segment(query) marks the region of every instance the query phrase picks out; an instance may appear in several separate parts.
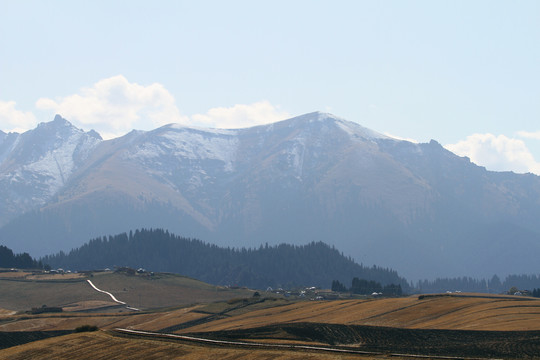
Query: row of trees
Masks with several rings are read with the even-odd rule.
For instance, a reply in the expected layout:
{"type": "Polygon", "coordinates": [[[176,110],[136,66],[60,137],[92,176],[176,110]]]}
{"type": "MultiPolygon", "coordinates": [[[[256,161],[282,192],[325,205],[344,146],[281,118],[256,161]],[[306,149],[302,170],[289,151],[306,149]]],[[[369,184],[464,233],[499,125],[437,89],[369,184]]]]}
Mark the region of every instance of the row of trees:
{"type": "Polygon", "coordinates": [[[109,268],[115,266],[142,267],[153,272],[174,272],[215,284],[244,286],[266,290],[267,286],[292,288],[298,286],[309,286],[328,287],[333,279],[350,279],[354,276],[375,281],[384,285],[393,283],[407,286],[407,281],[399,277],[395,271],[376,267],[366,267],[356,263],[328,245],[321,242],[314,242],[301,246],[283,244],[274,246],[262,245],[258,248],[223,248],[194,239],[180,237],[161,229],[144,229],[133,232],[94,239],[67,254],[62,252],[42,258],[42,262],[49,264],[53,267],[75,270],[85,270],[109,268]]]}
{"type": "Polygon", "coordinates": [[[14,254],[12,250],[6,247],[7,246],[0,245],[0,268],[7,268],[30,269],[43,269],[42,261],[37,261],[31,257],[28,253],[14,254]]]}
{"type": "Polygon", "coordinates": [[[540,275],[509,275],[502,281],[496,274],[490,279],[474,279],[470,277],[446,278],[440,278],[431,281],[427,280],[419,281],[415,287],[416,291],[424,293],[433,293],[458,290],[466,292],[497,293],[503,293],[514,287],[521,290],[528,290],[540,287],[540,275]]]}
{"type": "Polygon", "coordinates": [[[400,284],[388,284],[384,286],[377,282],[372,280],[360,279],[356,277],[352,279],[352,283],[350,288],[346,288],[342,283],[337,280],[332,280],[332,291],[341,292],[350,292],[354,294],[366,295],[370,295],[374,293],[381,294],[387,296],[400,296],[404,293],[400,284]]]}

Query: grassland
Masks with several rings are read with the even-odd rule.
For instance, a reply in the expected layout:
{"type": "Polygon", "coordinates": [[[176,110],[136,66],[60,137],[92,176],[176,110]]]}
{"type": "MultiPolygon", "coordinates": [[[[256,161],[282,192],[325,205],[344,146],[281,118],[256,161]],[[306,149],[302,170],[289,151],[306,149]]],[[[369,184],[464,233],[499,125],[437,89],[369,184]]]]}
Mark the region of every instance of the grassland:
{"type": "MultiPolygon", "coordinates": [[[[300,344],[342,348],[374,352],[370,357],[383,358],[393,353],[422,354],[430,356],[458,356],[464,358],[540,358],[540,300],[525,297],[470,294],[354,300],[312,301],[294,301],[263,294],[259,299],[249,290],[219,288],[184,277],[168,274],[144,276],[96,272],[91,278],[94,284],[133,306],[141,307],[144,311],[132,312],[111,302],[107,295],[96,292],[87,284],[85,277],[63,280],[54,278],[45,280],[23,278],[0,280],[0,286],[7,284],[14,293],[0,295],[0,307],[8,310],[0,311],[0,332],[72,330],[86,324],[98,326],[102,331],[90,334],[75,334],[33,342],[0,351],[0,359],[39,358],[69,358],[70,354],[82,360],[110,348],[103,358],[124,358],[143,359],[162,358],[212,358],[269,359],[302,358],[325,359],[337,358],[335,354],[308,350],[276,349],[260,347],[253,349],[235,346],[212,346],[196,343],[123,335],[112,330],[119,328],[181,334],[219,340],[244,341],[260,344],[300,344]],[[49,306],[63,305],[68,311],[40,315],[12,314],[15,301],[8,297],[25,296],[23,309],[47,301],[49,306]]],[[[366,358],[366,355],[341,354],[339,358],[366,358]]]]}
{"type": "Polygon", "coordinates": [[[237,297],[251,296],[253,291],[242,289],[230,289],[211,285],[186,277],[173,274],[139,275],[128,275],[123,273],[105,272],[98,272],[90,274],[78,274],[34,275],[30,273],[0,273],[0,309],[7,311],[23,311],[44,305],[63,307],[65,311],[73,310],[84,301],[102,301],[107,302],[98,307],[115,305],[107,295],[97,292],[85,281],[89,279],[99,288],[112,293],[120,300],[140,309],[160,308],[187,304],[225,300],[237,297]]]}

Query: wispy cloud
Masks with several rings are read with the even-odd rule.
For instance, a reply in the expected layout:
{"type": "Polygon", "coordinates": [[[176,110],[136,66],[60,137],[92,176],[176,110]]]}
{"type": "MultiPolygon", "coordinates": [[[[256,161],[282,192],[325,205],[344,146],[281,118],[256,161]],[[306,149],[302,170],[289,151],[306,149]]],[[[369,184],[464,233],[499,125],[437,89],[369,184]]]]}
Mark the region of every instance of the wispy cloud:
{"type": "Polygon", "coordinates": [[[444,146],[449,150],[461,156],[466,156],[470,158],[472,162],[485,167],[490,170],[499,171],[506,171],[510,170],[519,173],[530,173],[540,174],[540,163],[536,161],[523,140],[508,137],[504,135],[495,135],[488,133],[484,134],[474,134],[455,144],[449,144],[444,146]]]}
{"type": "Polygon", "coordinates": [[[16,102],[12,101],[0,101],[0,123],[4,131],[11,132],[23,132],[37,125],[37,120],[33,113],[21,111],[16,109],[16,102]]]}

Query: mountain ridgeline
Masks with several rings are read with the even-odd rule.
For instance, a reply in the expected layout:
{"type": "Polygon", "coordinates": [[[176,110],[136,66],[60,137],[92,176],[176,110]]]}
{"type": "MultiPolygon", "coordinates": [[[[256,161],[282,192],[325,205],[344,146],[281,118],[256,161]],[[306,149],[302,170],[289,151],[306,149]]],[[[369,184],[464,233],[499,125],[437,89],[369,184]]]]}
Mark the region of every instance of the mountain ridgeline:
{"type": "Polygon", "coordinates": [[[321,242],[298,246],[284,244],[273,246],[264,245],[256,249],[246,248],[239,249],[223,248],[194,239],[183,238],[160,229],[142,230],[118,235],[93,239],[79,248],[71,250],[68,254],[60,253],[42,258],[40,262],[56,267],[75,270],[100,269],[118,267],[144,268],[149,271],[178,273],[213,284],[245,286],[252,288],[263,289],[270,287],[316,286],[329,289],[334,278],[349,281],[355,277],[376,281],[384,285],[391,284],[400,285],[404,290],[408,290],[408,283],[393,270],[376,267],[365,267],[344,256],[335,249],[321,242]]]}
{"type": "Polygon", "coordinates": [[[360,263],[391,268],[410,280],[463,277],[488,278],[494,275],[538,273],[537,262],[540,246],[540,176],[488,171],[448,151],[435,141],[417,144],[388,137],[349,121],[325,113],[315,112],[271,124],[235,130],[203,129],[171,124],[149,131],[134,131],[120,138],[103,141],[96,132],[79,130],[60,116],[22,134],[0,134],[0,243],[18,252],[27,252],[37,257],[80,246],[89,239],[139,228],[160,228],[192,238],[202,239],[221,247],[256,248],[267,243],[272,246],[282,243],[297,245],[320,241],[336,247],[360,263]]]}

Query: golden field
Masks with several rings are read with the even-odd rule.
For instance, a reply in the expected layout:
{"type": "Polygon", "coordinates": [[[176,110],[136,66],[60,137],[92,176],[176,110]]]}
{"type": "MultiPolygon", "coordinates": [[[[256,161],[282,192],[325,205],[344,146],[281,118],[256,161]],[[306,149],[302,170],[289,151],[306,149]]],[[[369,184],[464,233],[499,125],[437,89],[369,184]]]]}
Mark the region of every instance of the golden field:
{"type": "Polygon", "coordinates": [[[24,333],[75,329],[83,325],[96,325],[102,331],[54,337],[0,350],[0,359],[53,358],[63,359],[76,354],[79,359],[93,358],[122,359],[214,358],[265,359],[305,358],[320,359],[347,358],[401,358],[395,354],[426,355],[432,357],[456,356],[464,358],[538,358],[540,353],[540,299],[525,297],[476,294],[447,294],[374,299],[346,299],[327,301],[289,300],[262,292],[260,297],[254,297],[252,290],[215,287],[195,280],[170,274],[160,274],[153,278],[111,273],[98,273],[89,278],[98,288],[113,293],[117,298],[143,311],[131,311],[113,302],[108,295],[93,290],[83,277],[61,281],[57,278],[49,279],[0,280],[0,285],[8,285],[10,293],[2,292],[0,298],[0,333],[24,337],[24,333]],[[118,328],[187,335],[226,341],[245,341],[259,345],[253,349],[243,346],[205,344],[183,340],[160,339],[117,333],[118,328]],[[264,348],[263,344],[298,344],[364,351],[372,354],[337,354],[326,351],[264,348]],[[49,306],[62,306],[64,312],[29,315],[19,310],[36,302],[38,298],[49,306]],[[16,305],[18,296],[26,298],[16,305]]]}

